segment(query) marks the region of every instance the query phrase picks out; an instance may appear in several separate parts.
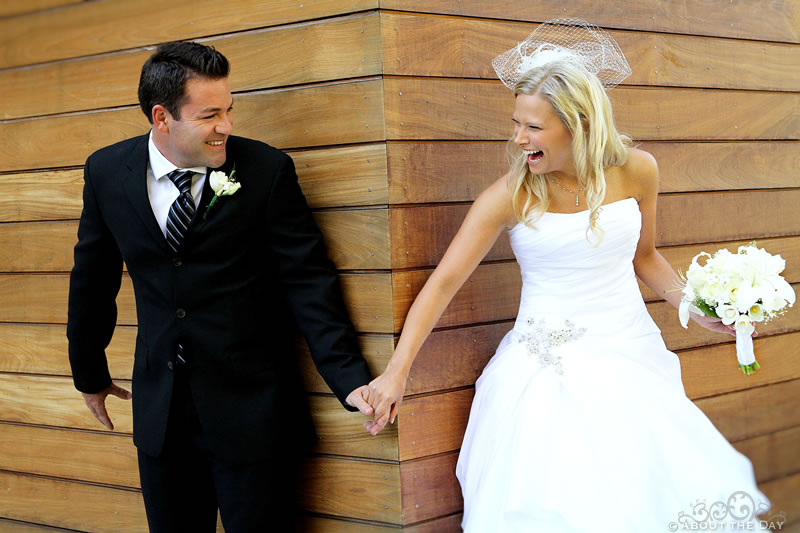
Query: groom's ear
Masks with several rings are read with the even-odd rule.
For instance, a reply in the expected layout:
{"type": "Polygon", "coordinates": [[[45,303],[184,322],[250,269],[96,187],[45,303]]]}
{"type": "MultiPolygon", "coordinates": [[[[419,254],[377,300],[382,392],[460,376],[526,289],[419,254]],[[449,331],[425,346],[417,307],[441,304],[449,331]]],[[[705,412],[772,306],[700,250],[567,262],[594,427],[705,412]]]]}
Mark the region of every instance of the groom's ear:
{"type": "Polygon", "coordinates": [[[168,110],[161,104],[153,105],[151,112],[153,127],[164,133],[169,133],[169,122],[172,117],[168,110]]]}

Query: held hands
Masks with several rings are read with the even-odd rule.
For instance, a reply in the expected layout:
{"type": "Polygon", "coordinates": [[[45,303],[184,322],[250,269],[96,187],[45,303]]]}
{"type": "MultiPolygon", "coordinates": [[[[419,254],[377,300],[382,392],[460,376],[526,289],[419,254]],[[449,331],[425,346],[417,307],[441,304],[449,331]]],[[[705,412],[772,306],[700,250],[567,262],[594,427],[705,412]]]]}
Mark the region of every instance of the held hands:
{"type": "Polygon", "coordinates": [[[112,383],[111,385],[99,392],[91,394],[86,393],[82,393],[85,402],[87,406],[92,413],[104,426],[110,430],[114,429],[113,424],[107,412],[105,405],[105,400],[108,395],[112,395],[124,400],[130,400],[132,396],[130,392],[112,383]]]}
{"type": "Polygon", "coordinates": [[[347,404],[358,409],[364,416],[371,416],[375,410],[366,402],[365,397],[368,385],[364,385],[355,389],[349,394],[345,400],[347,404]]]}
{"type": "Polygon", "coordinates": [[[388,422],[394,423],[401,404],[406,385],[407,375],[402,372],[397,372],[387,369],[383,374],[373,380],[368,386],[365,396],[366,401],[374,408],[373,420],[363,424],[368,432],[374,436],[382,430],[388,422]]]}

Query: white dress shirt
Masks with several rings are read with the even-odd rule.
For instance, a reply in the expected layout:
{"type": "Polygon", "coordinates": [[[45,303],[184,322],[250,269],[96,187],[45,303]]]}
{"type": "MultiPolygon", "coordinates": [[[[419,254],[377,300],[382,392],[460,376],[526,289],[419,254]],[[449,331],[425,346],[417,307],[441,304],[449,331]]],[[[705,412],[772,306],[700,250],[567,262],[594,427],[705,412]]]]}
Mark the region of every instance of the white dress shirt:
{"type": "MultiPolygon", "coordinates": [[[[151,130],[148,143],[149,161],[147,172],[147,192],[154,215],[162,231],[166,235],[166,224],[170,208],[179,195],[179,190],[167,176],[171,172],[179,168],[168,160],[158,149],[153,141],[151,130]]],[[[192,181],[191,191],[195,204],[198,209],[208,167],[192,167],[180,170],[191,170],[195,172],[192,181]]]]}

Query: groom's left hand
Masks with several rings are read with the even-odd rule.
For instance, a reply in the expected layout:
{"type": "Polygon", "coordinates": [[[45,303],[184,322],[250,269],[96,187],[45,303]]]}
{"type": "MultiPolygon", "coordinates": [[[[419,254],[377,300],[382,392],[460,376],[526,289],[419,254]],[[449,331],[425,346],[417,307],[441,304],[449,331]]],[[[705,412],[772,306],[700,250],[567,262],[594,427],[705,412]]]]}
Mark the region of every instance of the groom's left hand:
{"type": "Polygon", "coordinates": [[[364,394],[367,390],[368,385],[364,385],[357,388],[350,393],[345,400],[347,404],[358,409],[364,416],[372,416],[374,411],[364,398],[364,394]]]}

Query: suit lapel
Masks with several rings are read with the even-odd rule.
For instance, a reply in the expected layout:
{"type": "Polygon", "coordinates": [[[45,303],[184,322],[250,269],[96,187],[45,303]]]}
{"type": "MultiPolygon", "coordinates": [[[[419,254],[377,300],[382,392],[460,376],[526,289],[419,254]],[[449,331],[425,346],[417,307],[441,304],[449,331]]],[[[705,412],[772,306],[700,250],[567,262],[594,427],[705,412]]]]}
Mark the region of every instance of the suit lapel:
{"type": "Polygon", "coordinates": [[[131,152],[130,156],[124,164],[122,171],[127,173],[123,178],[123,185],[129,200],[132,204],[136,213],[150,233],[152,238],[162,247],[165,252],[171,253],[165,237],[159,226],[152,209],[147,192],[147,178],[148,156],[147,148],[148,135],[140,137],[131,152]]]}

